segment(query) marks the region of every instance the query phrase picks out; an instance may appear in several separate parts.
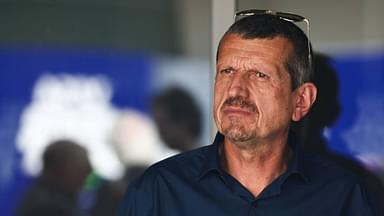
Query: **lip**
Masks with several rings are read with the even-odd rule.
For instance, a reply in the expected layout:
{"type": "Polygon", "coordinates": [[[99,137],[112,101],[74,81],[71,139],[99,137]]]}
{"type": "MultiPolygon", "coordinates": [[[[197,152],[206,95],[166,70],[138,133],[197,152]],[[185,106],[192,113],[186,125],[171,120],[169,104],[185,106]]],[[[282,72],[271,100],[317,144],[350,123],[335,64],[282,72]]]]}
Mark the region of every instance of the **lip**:
{"type": "Polygon", "coordinates": [[[253,113],[249,111],[250,110],[240,108],[238,107],[228,107],[224,109],[223,108],[223,113],[227,115],[250,115],[253,113]]]}

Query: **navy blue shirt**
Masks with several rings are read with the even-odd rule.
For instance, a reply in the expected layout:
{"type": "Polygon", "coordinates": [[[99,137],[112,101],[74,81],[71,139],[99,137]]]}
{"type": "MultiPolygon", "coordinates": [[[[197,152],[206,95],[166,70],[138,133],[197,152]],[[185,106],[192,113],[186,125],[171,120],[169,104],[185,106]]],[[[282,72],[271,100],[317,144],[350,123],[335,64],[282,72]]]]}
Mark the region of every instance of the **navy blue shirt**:
{"type": "Polygon", "coordinates": [[[286,171],[262,191],[258,197],[254,197],[251,193],[234,178],[221,168],[218,150],[223,140],[223,136],[218,133],[213,144],[188,152],[180,154],[164,160],[152,166],[138,179],[131,184],[126,194],[118,214],[120,216],[198,216],[202,215],[213,216],[244,216],[248,215],[277,216],[303,215],[308,216],[334,216],[338,215],[355,216],[368,216],[373,215],[372,210],[367,200],[365,191],[353,175],[332,163],[320,158],[301,154],[294,144],[290,143],[294,151],[294,155],[286,171]]]}

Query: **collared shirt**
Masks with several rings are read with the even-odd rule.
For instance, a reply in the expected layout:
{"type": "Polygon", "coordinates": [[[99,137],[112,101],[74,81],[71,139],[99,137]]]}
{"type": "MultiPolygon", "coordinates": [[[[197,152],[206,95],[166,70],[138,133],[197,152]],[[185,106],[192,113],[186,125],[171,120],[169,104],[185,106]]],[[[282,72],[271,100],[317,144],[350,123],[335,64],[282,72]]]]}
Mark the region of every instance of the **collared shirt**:
{"type": "Polygon", "coordinates": [[[291,143],[294,154],[286,171],[277,178],[260,193],[258,197],[254,197],[246,188],[233,177],[223,170],[220,164],[218,148],[223,142],[223,136],[218,133],[213,144],[188,152],[171,157],[152,166],[137,180],[131,184],[119,210],[119,216],[220,216],[244,216],[248,215],[277,216],[303,215],[320,216],[337,216],[341,215],[352,216],[369,216],[373,214],[364,189],[351,174],[332,163],[317,157],[304,155],[291,143]]]}

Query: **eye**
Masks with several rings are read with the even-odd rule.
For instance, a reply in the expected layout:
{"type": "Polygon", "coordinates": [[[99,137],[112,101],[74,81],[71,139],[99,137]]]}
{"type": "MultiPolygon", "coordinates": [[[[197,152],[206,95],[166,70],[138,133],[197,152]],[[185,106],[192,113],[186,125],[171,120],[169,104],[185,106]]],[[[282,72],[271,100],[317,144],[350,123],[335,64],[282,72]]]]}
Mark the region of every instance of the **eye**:
{"type": "Polygon", "coordinates": [[[268,75],[262,72],[258,71],[251,71],[249,77],[252,79],[267,79],[268,77],[268,75]]]}
{"type": "Polygon", "coordinates": [[[256,72],[256,76],[260,78],[266,78],[267,76],[267,75],[261,72],[256,72]]]}
{"type": "Polygon", "coordinates": [[[220,69],[220,74],[227,74],[228,75],[233,73],[234,71],[234,69],[232,68],[225,68],[221,70],[220,69]]]}

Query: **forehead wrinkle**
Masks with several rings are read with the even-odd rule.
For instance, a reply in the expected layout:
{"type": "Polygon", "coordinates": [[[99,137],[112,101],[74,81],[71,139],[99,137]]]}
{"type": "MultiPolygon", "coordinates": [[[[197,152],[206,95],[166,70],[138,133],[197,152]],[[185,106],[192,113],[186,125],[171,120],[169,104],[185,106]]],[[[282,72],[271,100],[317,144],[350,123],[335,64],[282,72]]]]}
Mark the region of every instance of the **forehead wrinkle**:
{"type": "Polygon", "coordinates": [[[234,34],[225,35],[220,44],[218,52],[217,67],[243,66],[245,68],[255,68],[261,71],[275,71],[278,75],[280,77],[284,76],[284,73],[279,73],[285,71],[289,77],[289,73],[286,66],[289,57],[293,51],[293,47],[290,41],[284,37],[264,38],[245,39],[238,35],[234,34]],[[272,50],[269,52],[265,52],[265,50],[272,50]],[[270,42],[275,41],[273,44],[270,42]]]}
{"type": "Polygon", "coordinates": [[[233,56],[222,59],[225,61],[221,64],[218,65],[228,67],[232,67],[235,69],[244,69],[248,70],[257,67],[257,64],[253,62],[252,58],[247,57],[233,56]]]}
{"type": "Polygon", "coordinates": [[[236,70],[253,71],[258,71],[262,72],[267,73],[270,75],[273,75],[270,73],[274,73],[280,77],[281,75],[276,71],[279,71],[279,65],[277,65],[271,61],[270,61],[266,58],[259,57],[239,56],[228,56],[230,57],[225,57],[218,61],[218,68],[222,68],[223,67],[228,68],[230,67],[236,70]]]}

